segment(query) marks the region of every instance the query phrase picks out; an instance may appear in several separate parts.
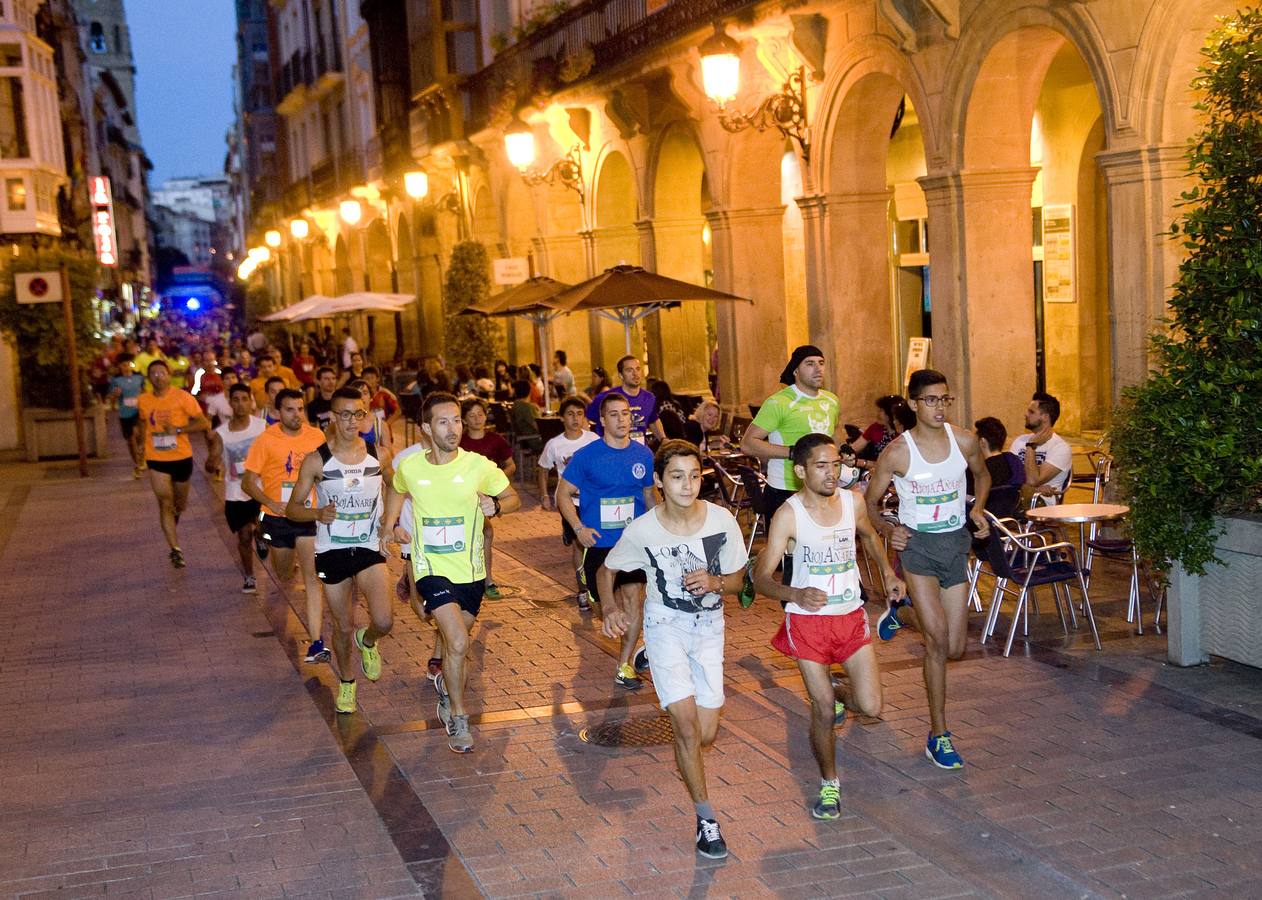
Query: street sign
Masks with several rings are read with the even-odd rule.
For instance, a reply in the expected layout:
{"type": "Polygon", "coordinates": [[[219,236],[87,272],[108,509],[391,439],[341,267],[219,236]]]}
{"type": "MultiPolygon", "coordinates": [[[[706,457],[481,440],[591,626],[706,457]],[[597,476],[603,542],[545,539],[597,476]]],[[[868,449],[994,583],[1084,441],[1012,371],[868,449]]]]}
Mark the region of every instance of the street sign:
{"type": "Polygon", "coordinates": [[[524,257],[506,258],[493,260],[493,280],[496,285],[507,286],[520,284],[528,280],[530,276],[530,267],[528,258],[524,257]]]}
{"type": "Polygon", "coordinates": [[[59,303],[63,301],[62,281],[60,272],[56,270],[48,271],[15,273],[15,292],[17,304],[59,303]]]}

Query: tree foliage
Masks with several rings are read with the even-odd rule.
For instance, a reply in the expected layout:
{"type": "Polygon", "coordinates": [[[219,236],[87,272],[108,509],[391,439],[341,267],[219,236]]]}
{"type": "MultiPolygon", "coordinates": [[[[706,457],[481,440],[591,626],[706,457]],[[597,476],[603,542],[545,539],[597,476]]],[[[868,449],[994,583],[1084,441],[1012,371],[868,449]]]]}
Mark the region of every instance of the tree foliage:
{"type": "Polygon", "coordinates": [[[446,276],[444,289],[445,357],[449,366],[468,365],[471,369],[481,365],[492,369],[495,358],[502,354],[503,334],[499,323],[493,319],[476,314],[460,314],[465,308],[486,298],[490,293],[491,285],[489,256],[484,246],[476,241],[464,241],[454,245],[446,276]]]}
{"type": "Polygon", "coordinates": [[[93,329],[92,302],[100,269],[93,253],[60,248],[33,250],[23,246],[16,257],[6,253],[7,266],[0,274],[0,331],[15,342],[18,358],[23,406],[69,409],[71,405],[66,353],[64,312],[61,303],[23,305],[16,302],[14,274],[19,272],[53,270],[65,263],[69,274],[83,397],[90,397],[86,385],[86,370],[98,348],[93,329]]]}
{"type": "Polygon", "coordinates": [[[1208,38],[1194,88],[1200,92],[1204,129],[1190,141],[1187,160],[1196,185],[1182,195],[1183,214],[1170,232],[1186,249],[1163,330],[1150,338],[1154,368],[1145,381],[1127,391],[1110,434],[1122,492],[1131,505],[1134,536],[1140,553],[1162,566],[1174,562],[1199,575],[1215,558],[1216,516],[1256,512],[1262,497],[1262,11],[1251,7],[1224,21],[1208,38]]]}

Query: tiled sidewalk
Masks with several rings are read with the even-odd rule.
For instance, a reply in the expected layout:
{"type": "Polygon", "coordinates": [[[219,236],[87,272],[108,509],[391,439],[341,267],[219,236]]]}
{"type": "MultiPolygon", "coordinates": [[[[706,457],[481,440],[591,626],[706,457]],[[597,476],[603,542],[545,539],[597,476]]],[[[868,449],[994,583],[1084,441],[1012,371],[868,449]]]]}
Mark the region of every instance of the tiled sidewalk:
{"type": "MultiPolygon", "coordinates": [[[[572,575],[552,517],[534,506],[497,523],[497,579],[512,595],[484,606],[471,682],[477,749],[464,757],[448,752],[424,670],[433,633],[400,605],[379,683],[361,682],[359,716],[333,716],[330,669],[291,664],[304,636],[293,613],[304,605],[267,584],[258,600],[242,595],[223,540],[184,543],[191,567],[178,574],[167,567],[147,491],[108,462],[81,484],[63,467],[20,467],[28,484],[4,478],[0,561],[13,587],[0,612],[13,636],[0,657],[12,725],[0,741],[0,895],[138,893],[151,897],[441,894],[448,896],[1014,896],[1253,896],[1261,893],[1262,691],[1256,672],[1225,664],[1184,671],[1165,666],[1163,637],[1135,638],[1120,617],[1123,583],[1113,577],[1097,581],[1104,654],[1076,635],[1064,640],[1049,604],[1009,660],[971,640],[967,657],[949,668],[950,720],[968,765],[961,773],[937,771],[922,756],[927,714],[914,632],[879,647],[887,705],[882,720],[851,719],[839,730],[843,819],[821,824],[807,812],[817,786],[799,677],[767,644],[780,616],[775,604],[728,608],[728,699],[718,743],[707,759],[712,794],[732,855],[724,862],[703,861],[692,851],[692,811],[668,747],[605,749],[581,741],[582,728],[657,713],[651,685],[632,695],[613,686],[613,644],[570,601],[572,575]]],[[[200,480],[182,534],[219,528],[209,488],[200,480]]]]}

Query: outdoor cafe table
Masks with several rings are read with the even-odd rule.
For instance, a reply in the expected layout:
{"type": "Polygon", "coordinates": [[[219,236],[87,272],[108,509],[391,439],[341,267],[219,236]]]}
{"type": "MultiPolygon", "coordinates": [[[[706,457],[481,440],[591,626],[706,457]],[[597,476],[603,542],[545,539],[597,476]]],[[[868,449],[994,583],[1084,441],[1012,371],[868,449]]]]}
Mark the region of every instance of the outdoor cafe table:
{"type": "Polygon", "coordinates": [[[1037,507],[1026,511],[1027,518],[1035,523],[1053,526],[1078,524],[1080,533],[1079,550],[1085,550],[1086,537],[1085,532],[1086,526],[1120,520],[1130,512],[1129,507],[1121,504],[1095,503],[1071,503],[1037,507]]]}

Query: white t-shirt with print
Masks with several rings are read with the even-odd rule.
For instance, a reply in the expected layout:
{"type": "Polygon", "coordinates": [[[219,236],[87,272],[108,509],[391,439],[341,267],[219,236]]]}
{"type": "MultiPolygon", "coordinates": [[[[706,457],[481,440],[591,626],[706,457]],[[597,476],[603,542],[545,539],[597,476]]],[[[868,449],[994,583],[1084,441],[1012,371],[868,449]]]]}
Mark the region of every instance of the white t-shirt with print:
{"type": "Polygon", "coordinates": [[[214,430],[221,440],[223,448],[224,484],[224,501],[240,502],[252,499],[244,491],[241,482],[245,469],[245,460],[250,448],[254,441],[267,427],[266,423],[257,417],[249,416],[246,429],[238,431],[230,430],[230,422],[225,422],[214,430]]]}
{"type": "MultiPolygon", "coordinates": [[[[1059,491],[1063,491],[1072,475],[1073,457],[1071,445],[1054,432],[1046,442],[1036,447],[1034,452],[1036,463],[1041,467],[1045,460],[1061,471],[1047,484],[1059,491]]],[[[1010,451],[1024,462],[1024,449],[1033,436],[1026,434],[1013,439],[1010,451]]]]}
{"type": "Polygon", "coordinates": [[[556,468],[558,477],[563,476],[565,468],[575,453],[583,447],[599,439],[595,432],[588,430],[584,430],[580,437],[572,440],[563,433],[552,438],[548,441],[538,459],[537,465],[542,468],[548,470],[556,468]]]}

